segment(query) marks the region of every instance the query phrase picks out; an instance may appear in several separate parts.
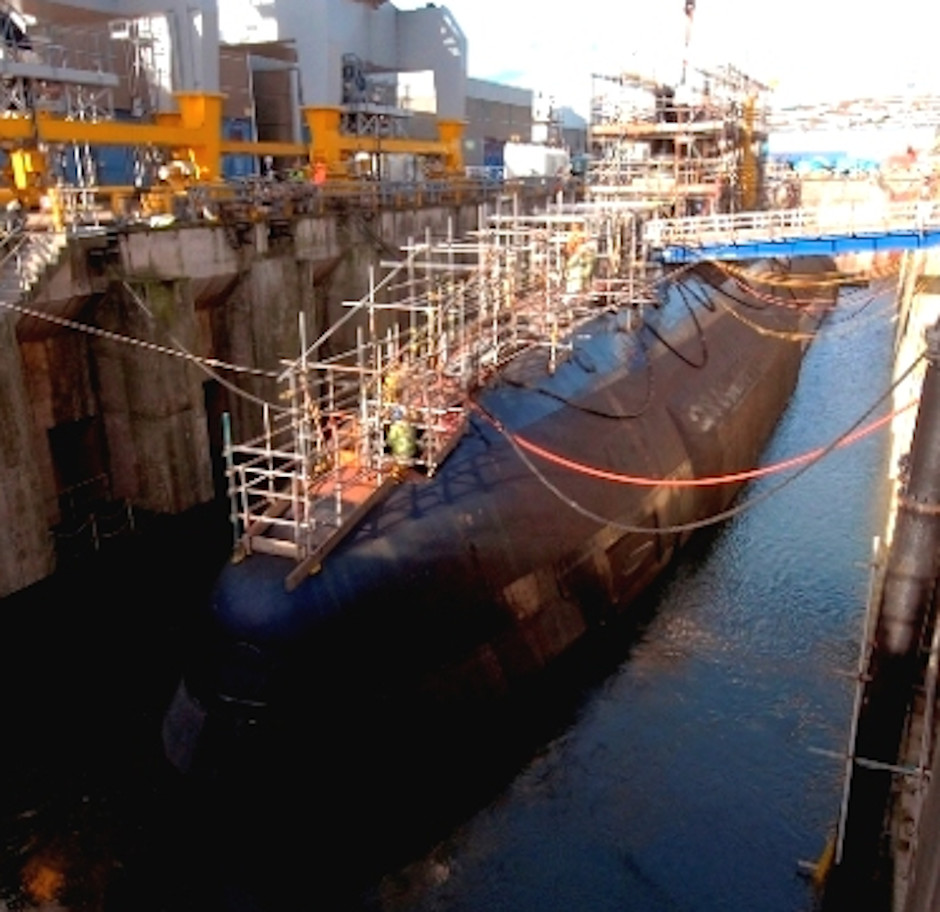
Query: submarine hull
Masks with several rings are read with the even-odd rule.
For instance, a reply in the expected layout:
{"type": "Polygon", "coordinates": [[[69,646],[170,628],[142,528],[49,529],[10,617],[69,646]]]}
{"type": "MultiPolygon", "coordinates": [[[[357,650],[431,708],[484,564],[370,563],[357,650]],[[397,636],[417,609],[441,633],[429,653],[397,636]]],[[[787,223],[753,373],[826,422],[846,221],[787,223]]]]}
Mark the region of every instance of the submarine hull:
{"type": "MultiPolygon", "coordinates": [[[[740,485],[684,486],[684,480],[729,474],[752,468],[793,392],[808,334],[819,318],[803,305],[774,306],[701,267],[675,285],[660,307],[649,309],[640,328],[632,314],[602,312],[572,336],[569,357],[550,372],[546,353],[533,349],[516,358],[476,395],[464,435],[432,478],[411,471],[369,512],[314,573],[288,592],[285,559],[258,554],[224,568],[215,588],[199,646],[164,723],[166,753],[179,768],[187,769],[207,717],[243,726],[281,708],[303,706],[328,713],[332,694],[357,694],[382,706],[454,710],[491,705],[530,680],[587,635],[621,615],[658,576],[699,523],[729,507],[740,485]],[[627,483],[626,476],[662,480],[662,484],[627,483]]],[[[800,272],[822,271],[832,262],[813,258],[796,265],[800,272]]]]}

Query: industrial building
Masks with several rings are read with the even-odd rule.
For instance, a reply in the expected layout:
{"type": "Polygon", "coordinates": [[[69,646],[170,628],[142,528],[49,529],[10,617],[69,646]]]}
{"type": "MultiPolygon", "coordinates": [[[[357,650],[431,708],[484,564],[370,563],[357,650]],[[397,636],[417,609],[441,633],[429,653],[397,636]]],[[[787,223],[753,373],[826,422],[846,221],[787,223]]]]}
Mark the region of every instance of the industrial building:
{"type": "Polygon", "coordinates": [[[307,177],[337,178],[362,177],[407,180],[463,175],[465,166],[500,163],[505,142],[532,142],[532,92],[467,78],[467,41],[447,7],[432,5],[406,12],[380,0],[276,0],[262,5],[250,0],[219,3],[214,0],[78,0],[69,3],[11,0],[0,5],[3,51],[0,76],[7,115],[0,126],[0,143],[9,157],[5,193],[35,206],[47,185],[151,187],[168,165],[185,181],[209,182],[304,168],[307,177]]]}
{"type": "MultiPolygon", "coordinates": [[[[506,189],[464,179],[464,150],[515,137],[496,130],[499,90],[481,83],[482,103],[467,102],[466,42],[446,10],[435,6],[400,14],[392,5],[339,0],[315,4],[287,3],[249,4],[240,18],[231,4],[166,2],[154,8],[143,0],[66,4],[25,1],[0,5],[0,78],[5,114],[0,120],[6,255],[0,277],[0,330],[5,341],[0,366],[0,435],[7,452],[0,470],[0,516],[7,518],[0,556],[0,598],[51,574],[61,545],[100,541],[105,513],[123,528],[133,511],[174,515],[211,499],[218,413],[239,410],[199,371],[178,370],[177,360],[150,362],[139,344],[169,332],[194,356],[270,371],[298,344],[297,313],[304,312],[309,329],[321,331],[366,291],[368,267],[408,243],[412,232],[468,231],[477,224],[479,205],[506,189]],[[297,20],[301,8],[325,24],[316,45],[297,20]],[[330,55],[336,71],[309,78],[306,61],[330,55]],[[173,329],[152,324],[153,306],[171,321],[173,329]],[[468,105],[484,124],[478,132],[466,123],[468,105]],[[235,316],[256,308],[257,320],[235,316]]],[[[519,138],[530,140],[530,93],[516,89],[502,93],[518,103],[498,109],[519,124],[519,138]]]]}

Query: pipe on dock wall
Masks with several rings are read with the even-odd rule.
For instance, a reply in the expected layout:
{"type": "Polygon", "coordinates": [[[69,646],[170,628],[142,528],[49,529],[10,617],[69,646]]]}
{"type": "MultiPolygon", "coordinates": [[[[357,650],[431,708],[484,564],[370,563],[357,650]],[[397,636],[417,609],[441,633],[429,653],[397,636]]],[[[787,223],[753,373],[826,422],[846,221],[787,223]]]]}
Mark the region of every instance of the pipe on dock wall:
{"type": "Polygon", "coordinates": [[[896,532],[889,555],[875,637],[875,657],[907,657],[916,649],[936,577],[938,545],[940,541],[940,372],[937,368],[940,360],[940,322],[926,333],[928,366],[924,380],[916,427],[909,458],[908,477],[898,501],[898,514],[896,532]]]}
{"type": "Polygon", "coordinates": [[[906,481],[898,498],[896,528],[888,555],[864,693],[852,753],[851,795],[846,814],[841,859],[827,888],[825,909],[865,907],[886,910],[890,907],[891,880],[890,861],[885,840],[885,823],[907,717],[917,679],[921,641],[937,578],[937,551],[940,541],[940,321],[926,332],[928,364],[923,383],[920,405],[909,455],[906,481]]]}

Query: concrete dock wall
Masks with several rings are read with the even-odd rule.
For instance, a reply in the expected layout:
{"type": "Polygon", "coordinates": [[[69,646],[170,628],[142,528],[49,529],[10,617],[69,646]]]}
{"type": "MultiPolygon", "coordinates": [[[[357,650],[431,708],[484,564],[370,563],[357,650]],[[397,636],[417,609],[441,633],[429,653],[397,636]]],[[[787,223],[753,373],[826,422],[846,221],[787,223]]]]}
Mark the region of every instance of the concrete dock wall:
{"type": "MultiPolygon", "coordinates": [[[[370,266],[399,257],[401,248],[430,232],[438,239],[450,230],[458,237],[477,226],[477,204],[380,211],[349,210],[278,221],[235,225],[204,222],[152,230],[133,228],[71,238],[67,249],[19,304],[38,312],[96,328],[97,335],[21,312],[0,311],[0,598],[48,575],[55,568],[53,529],[60,523],[80,521],[83,500],[72,496],[77,489],[95,493],[84,500],[124,501],[144,511],[175,514],[211,499],[219,483],[222,412],[230,412],[236,440],[261,431],[261,412],[251,396],[277,403],[279,391],[273,377],[299,350],[299,314],[304,313],[308,340],[313,340],[368,291],[370,266]],[[195,358],[210,358],[267,373],[257,375],[200,367],[195,358]],[[194,358],[172,356],[166,350],[184,351],[194,358]]],[[[352,346],[356,330],[352,327],[333,341],[327,353],[352,346]]]]}
{"type": "Polygon", "coordinates": [[[37,438],[25,381],[22,359],[15,339],[14,320],[9,314],[0,314],[0,408],[0,554],[0,595],[15,591],[48,574],[53,568],[53,551],[42,493],[39,465],[34,457],[35,448],[42,443],[37,438]]]}

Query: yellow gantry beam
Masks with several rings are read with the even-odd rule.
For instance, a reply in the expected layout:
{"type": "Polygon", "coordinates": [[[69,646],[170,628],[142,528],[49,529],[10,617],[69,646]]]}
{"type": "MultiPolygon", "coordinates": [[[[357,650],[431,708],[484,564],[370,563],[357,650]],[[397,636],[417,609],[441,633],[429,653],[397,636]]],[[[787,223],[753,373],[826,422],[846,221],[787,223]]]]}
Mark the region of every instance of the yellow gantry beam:
{"type": "Polygon", "coordinates": [[[440,156],[451,171],[459,171],[462,164],[461,147],[464,126],[462,121],[440,121],[438,140],[424,140],[347,135],[340,132],[340,110],[336,108],[305,109],[313,140],[310,146],[287,142],[249,142],[223,139],[222,134],[222,95],[188,92],[177,94],[179,113],[159,114],[155,123],[145,124],[106,120],[68,120],[45,111],[0,116],[0,143],[18,146],[46,143],[80,143],[95,146],[161,146],[166,148],[194,150],[193,156],[205,171],[204,179],[218,178],[221,154],[307,157],[312,160],[338,165],[344,156],[358,152],[393,153],[440,156]]]}
{"type": "Polygon", "coordinates": [[[324,166],[333,174],[342,174],[346,159],[359,152],[432,156],[441,159],[446,172],[455,175],[462,173],[462,143],[464,122],[440,120],[438,140],[419,140],[343,134],[340,130],[341,108],[306,108],[304,113],[311,136],[310,145],[282,142],[249,142],[223,139],[222,134],[222,111],[224,96],[212,93],[176,93],[178,112],[158,114],[153,124],[65,119],[47,111],[38,110],[25,114],[0,114],[0,143],[10,148],[14,185],[17,190],[34,195],[41,189],[45,170],[44,146],[48,144],[68,144],[146,146],[170,148],[174,156],[192,163],[194,179],[202,183],[220,180],[223,154],[240,154],[305,159],[315,168],[324,166]]]}
{"type": "Polygon", "coordinates": [[[241,154],[261,156],[286,157],[307,157],[309,153],[309,148],[302,144],[283,142],[258,142],[229,140],[223,139],[220,145],[222,154],[241,154]]]}

